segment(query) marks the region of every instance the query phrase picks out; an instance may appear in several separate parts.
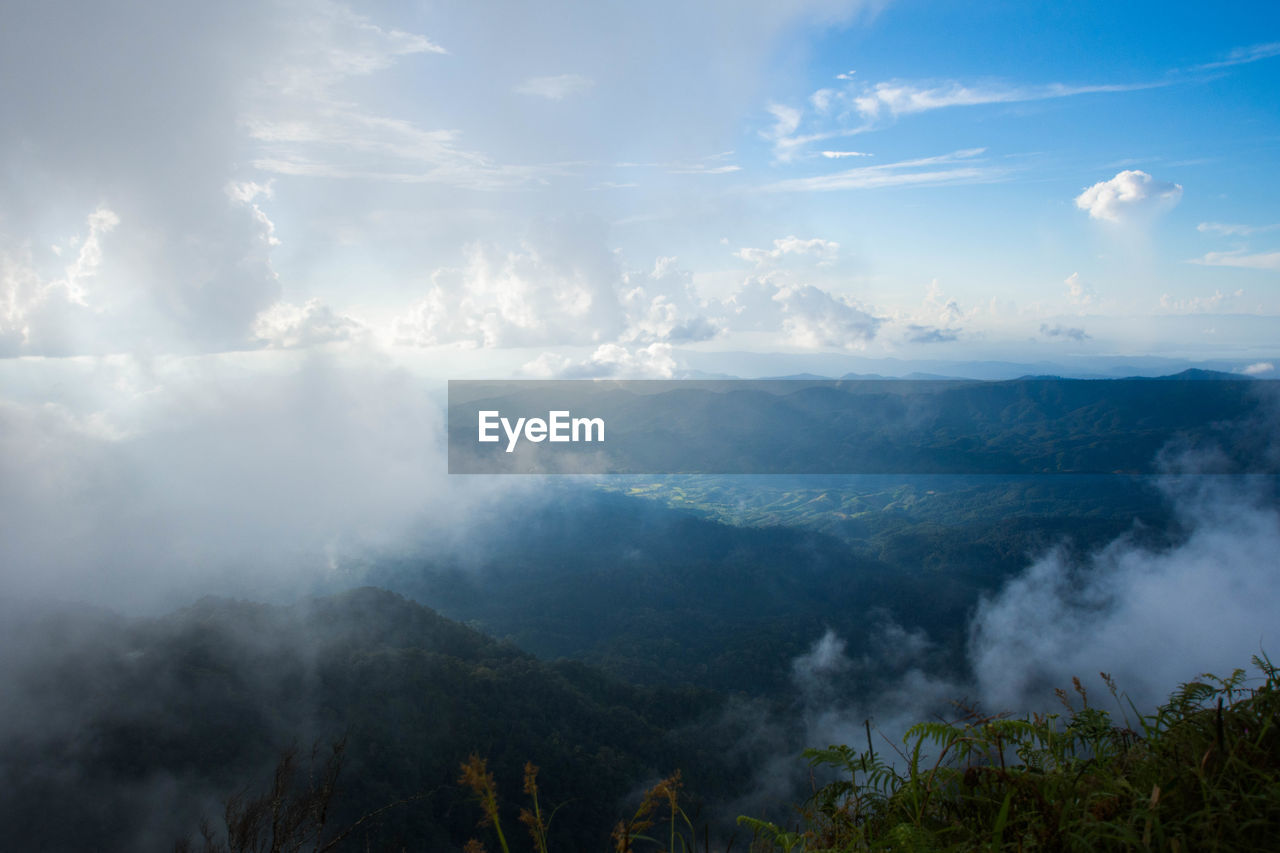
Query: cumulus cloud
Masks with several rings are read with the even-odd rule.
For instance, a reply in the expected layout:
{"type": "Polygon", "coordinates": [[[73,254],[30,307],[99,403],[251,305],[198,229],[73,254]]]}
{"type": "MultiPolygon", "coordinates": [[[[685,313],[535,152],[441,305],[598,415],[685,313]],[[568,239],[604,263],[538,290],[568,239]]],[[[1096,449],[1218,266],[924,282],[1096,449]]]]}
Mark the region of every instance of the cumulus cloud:
{"type": "Polygon", "coordinates": [[[1076,197],[1075,202],[1078,208],[1087,212],[1091,218],[1116,223],[1125,222],[1157,214],[1172,208],[1180,200],[1183,189],[1179,184],[1155,180],[1150,174],[1139,170],[1123,170],[1111,179],[1094,184],[1076,197]]]}
{"type": "Polygon", "coordinates": [[[697,295],[689,272],[680,268],[675,257],[660,257],[648,273],[624,272],[622,302],[627,318],[627,328],[620,338],[623,343],[691,343],[713,339],[722,331],[720,324],[702,313],[706,307],[697,295]]]}
{"type": "Polygon", "coordinates": [[[530,77],[515,87],[517,93],[530,95],[556,101],[588,91],[593,85],[593,80],[580,74],[560,74],[562,75],[530,77]]]}
{"type": "Polygon", "coordinates": [[[643,347],[627,347],[617,344],[606,344],[599,347],[587,358],[577,358],[547,352],[522,366],[521,372],[530,378],[549,379],[578,379],[611,378],[644,379],[673,378],[677,366],[668,343],[653,343],[643,347]]]}
{"type": "Polygon", "coordinates": [[[98,244],[90,288],[63,307],[53,290],[23,322],[24,335],[4,334],[8,343],[23,337],[25,353],[71,355],[129,351],[207,351],[246,346],[256,314],[280,298],[280,287],[269,259],[273,239],[262,196],[227,191],[245,154],[239,120],[255,84],[275,60],[305,38],[306,26],[288,28],[281,8],[264,4],[225,3],[157,12],[128,4],[103,2],[67,17],[55,6],[34,4],[15,11],[0,36],[0,81],[10,134],[0,146],[9,168],[0,177],[0,229],[16,243],[0,247],[9,269],[28,246],[31,274],[45,286],[59,277],[40,247],[55,244],[66,254],[80,252],[64,240],[92,210],[109,211],[115,219],[90,224],[89,245],[98,244]],[[46,176],[58,176],[55,189],[46,176]]]}
{"type": "Polygon", "coordinates": [[[727,326],[734,331],[762,331],[778,334],[782,343],[802,348],[860,350],[874,337],[882,321],[848,297],[811,285],[796,282],[785,276],[767,274],[749,277],[741,288],[728,300],[721,304],[727,326]]]}
{"type": "Polygon", "coordinates": [[[758,266],[764,266],[778,261],[787,255],[812,256],[822,263],[831,263],[838,257],[839,243],[818,238],[805,239],[789,236],[773,240],[773,249],[743,248],[734,254],[740,258],[758,266]]]}
{"type": "Polygon", "coordinates": [[[875,335],[881,321],[864,310],[851,300],[810,285],[787,285],[779,289],[772,298],[781,306],[783,332],[789,343],[806,348],[834,348],[852,350],[862,349],[875,335]]]}
{"type": "Polygon", "coordinates": [[[901,330],[901,334],[906,343],[923,344],[948,343],[959,339],[964,330],[962,325],[977,315],[978,309],[963,310],[958,301],[942,292],[939,280],[935,278],[931,281],[923,299],[917,308],[896,313],[892,320],[901,330]]]}
{"type": "Polygon", "coordinates": [[[907,334],[906,338],[908,342],[924,344],[953,342],[958,339],[960,330],[933,327],[910,323],[907,327],[907,334]]]}
{"type": "Polygon", "coordinates": [[[253,346],[252,328],[256,315],[279,297],[280,286],[269,255],[276,242],[272,224],[254,200],[260,190],[222,189],[192,204],[206,224],[198,229],[193,221],[157,221],[135,210],[140,219],[131,219],[104,204],[85,217],[83,230],[48,254],[40,253],[27,241],[17,244],[0,242],[0,356],[32,355],[73,356],[133,352],[209,352],[253,346]],[[55,269],[69,255],[72,261],[55,269]]]}
{"type": "Polygon", "coordinates": [[[619,300],[623,273],[615,256],[605,246],[600,226],[581,222],[581,228],[569,226],[548,228],[539,237],[511,250],[480,244],[471,246],[465,267],[434,271],[426,295],[396,322],[396,338],[402,343],[426,346],[455,343],[478,347],[596,344],[615,340],[625,331],[625,313],[619,300]]]}
{"type": "Polygon", "coordinates": [[[1255,376],[1259,376],[1274,372],[1275,368],[1273,363],[1269,362],[1257,362],[1244,367],[1240,372],[1246,375],[1255,376]]]}
{"type": "Polygon", "coordinates": [[[108,208],[100,207],[87,217],[85,235],[74,239],[76,254],[57,276],[47,279],[41,276],[29,245],[0,250],[0,356],[75,354],[82,350],[82,343],[77,340],[77,325],[94,324],[95,314],[103,309],[103,298],[93,287],[103,258],[103,238],[120,224],[119,217],[108,208]]]}
{"type": "Polygon", "coordinates": [[[1078,342],[1082,342],[1091,338],[1083,328],[1075,327],[1068,327],[1057,324],[1051,326],[1048,324],[1041,324],[1040,329],[1040,334],[1047,338],[1057,338],[1066,339],[1078,342]]]}
{"type": "Polygon", "coordinates": [[[659,258],[650,271],[625,270],[618,255],[607,248],[602,224],[583,220],[550,224],[515,249],[505,250],[493,245],[472,245],[466,267],[434,271],[426,294],[395,322],[395,339],[402,344],[425,346],[449,344],[489,348],[504,347],[666,343],[704,341],[719,333],[719,326],[705,315],[688,273],[680,268],[675,258],[659,258]]]}
{"type": "Polygon", "coordinates": [[[301,306],[283,302],[277,303],[260,313],[255,321],[253,331],[256,338],[271,347],[287,349],[302,348],[336,342],[356,340],[366,335],[368,330],[363,324],[351,317],[336,313],[317,299],[311,299],[301,306]]]}

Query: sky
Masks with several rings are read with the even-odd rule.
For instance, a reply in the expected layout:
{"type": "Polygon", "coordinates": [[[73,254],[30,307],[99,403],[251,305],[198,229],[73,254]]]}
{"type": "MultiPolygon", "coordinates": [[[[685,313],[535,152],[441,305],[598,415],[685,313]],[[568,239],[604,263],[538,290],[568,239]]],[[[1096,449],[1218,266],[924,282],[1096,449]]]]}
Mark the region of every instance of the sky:
{"type": "Polygon", "coordinates": [[[757,376],[856,369],[893,374],[994,360],[1021,365],[1209,364],[1266,378],[1280,365],[1280,108],[1280,9],[1271,3],[999,3],[827,0],[606,3],[341,3],[324,0],[166,4],[10,2],[0,34],[0,519],[5,592],[66,592],[131,605],[197,571],[261,578],[264,566],[318,563],[342,572],[342,554],[404,540],[432,519],[442,530],[490,505],[493,487],[444,475],[442,400],[446,378],[757,376]]]}
{"type": "MultiPolygon", "coordinates": [[[[1270,3],[1050,4],[841,0],[618,4],[368,4],[295,1],[160,9],[141,3],[18,3],[1,38],[4,173],[0,185],[0,356],[166,358],[324,348],[342,358],[377,357],[444,375],[677,376],[695,352],[841,353],[871,358],[1048,360],[1084,356],[1234,359],[1257,375],[1270,373],[1280,337],[1280,211],[1274,203],[1280,154],[1280,10],[1270,3]]],[[[26,368],[9,365],[0,374],[15,383],[26,368]]]]}

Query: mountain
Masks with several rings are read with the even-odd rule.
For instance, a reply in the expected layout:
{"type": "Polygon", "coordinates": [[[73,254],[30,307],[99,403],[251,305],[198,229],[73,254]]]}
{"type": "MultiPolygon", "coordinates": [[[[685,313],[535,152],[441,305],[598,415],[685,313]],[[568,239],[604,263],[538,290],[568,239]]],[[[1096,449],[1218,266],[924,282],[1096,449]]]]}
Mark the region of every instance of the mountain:
{"type": "MultiPolygon", "coordinates": [[[[495,505],[492,522],[473,530],[466,553],[389,556],[369,565],[367,581],[391,588],[546,658],[570,657],[587,661],[630,681],[786,698],[791,688],[791,662],[829,628],[846,640],[852,656],[870,653],[887,622],[926,632],[938,645],[941,669],[961,667],[967,616],[979,598],[1025,567],[1032,556],[1062,542],[1083,552],[1128,531],[1153,539],[1175,534],[1160,496],[1140,479],[1128,478],[863,478],[676,477],[619,479],[611,492],[565,484],[542,491],[531,505],[495,505]]],[[[849,685],[852,690],[873,691],[877,682],[870,677],[849,685]]]]}
{"type": "Polygon", "coordinates": [[[391,809],[362,828],[351,849],[456,848],[474,834],[479,811],[456,784],[460,765],[472,752],[487,757],[507,803],[523,802],[519,786],[525,760],[541,766],[544,804],[566,803],[551,827],[558,849],[599,848],[606,843],[622,797],[646,780],[682,767],[704,790],[731,777],[710,742],[672,735],[718,707],[706,691],[635,688],[577,662],[544,662],[390,592],[366,588],[283,607],[212,598],[160,619],[137,620],[64,611],[6,619],[5,639],[24,638],[40,653],[7,661],[7,700],[25,706],[22,721],[0,741],[1,812],[8,849],[49,851],[169,849],[205,816],[220,820],[224,797],[265,783],[281,750],[346,738],[345,766],[339,776],[332,825],[341,826],[380,806],[422,793],[425,798],[391,809]]]}
{"type": "Polygon", "coordinates": [[[1039,375],[997,383],[968,380],[822,380],[563,382],[490,382],[450,384],[449,459],[451,473],[750,474],[1152,474],[1165,472],[1172,458],[1190,449],[1215,473],[1275,472],[1275,461],[1265,451],[1271,436],[1264,423],[1276,387],[1271,382],[1196,370],[1167,379],[1078,380],[1039,375]],[[552,409],[600,422],[600,431],[587,441],[520,439],[477,441],[478,417],[545,418],[552,409]],[[1234,381],[1203,381],[1228,376],[1234,381]]]}

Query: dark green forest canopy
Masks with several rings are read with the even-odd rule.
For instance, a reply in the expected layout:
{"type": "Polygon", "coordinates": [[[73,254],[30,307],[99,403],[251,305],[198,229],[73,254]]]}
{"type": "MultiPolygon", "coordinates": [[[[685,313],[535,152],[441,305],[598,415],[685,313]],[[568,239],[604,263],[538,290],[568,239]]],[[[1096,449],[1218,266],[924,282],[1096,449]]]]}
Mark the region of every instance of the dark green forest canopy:
{"type": "Polygon", "coordinates": [[[10,695],[22,694],[29,731],[11,733],[0,746],[0,774],[6,790],[0,810],[16,849],[68,850],[99,849],[163,849],[196,827],[202,815],[220,817],[219,799],[266,778],[282,749],[345,736],[348,756],[338,786],[336,824],[413,794],[429,795],[410,806],[390,811],[372,828],[379,845],[401,838],[428,849],[462,844],[476,820],[456,785],[457,767],[472,751],[487,755],[502,778],[517,784],[526,759],[545,767],[547,796],[572,803],[552,829],[568,847],[605,837],[618,800],[641,779],[678,764],[704,768],[703,788],[722,783],[728,771],[703,745],[670,734],[717,707],[707,692],[635,688],[575,662],[545,663],[392,593],[366,588],[285,608],[212,598],[159,620],[128,620],[100,614],[90,626],[82,613],[50,614],[7,623],[6,634],[57,638],[74,629],[76,639],[12,675],[10,695]],[[51,803],[74,803],[76,808],[50,808],[51,803]]]}

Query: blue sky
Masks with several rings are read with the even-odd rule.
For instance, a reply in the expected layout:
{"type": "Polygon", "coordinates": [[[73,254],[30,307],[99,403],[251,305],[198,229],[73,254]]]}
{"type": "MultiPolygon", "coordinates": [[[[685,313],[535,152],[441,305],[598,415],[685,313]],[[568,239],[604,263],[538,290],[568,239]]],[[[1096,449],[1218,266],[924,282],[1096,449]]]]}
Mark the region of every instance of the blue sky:
{"type": "Polygon", "coordinates": [[[866,2],[583,4],[372,4],[297,1],[161,13],[113,3],[71,17],[44,3],[21,7],[6,34],[4,98],[16,132],[8,136],[0,220],[2,356],[171,356],[320,349],[335,356],[525,376],[677,375],[696,352],[751,351],[941,360],[1164,356],[1266,365],[1280,339],[1280,210],[1274,203],[1280,141],[1280,11],[1272,4],[866,2]]]}

